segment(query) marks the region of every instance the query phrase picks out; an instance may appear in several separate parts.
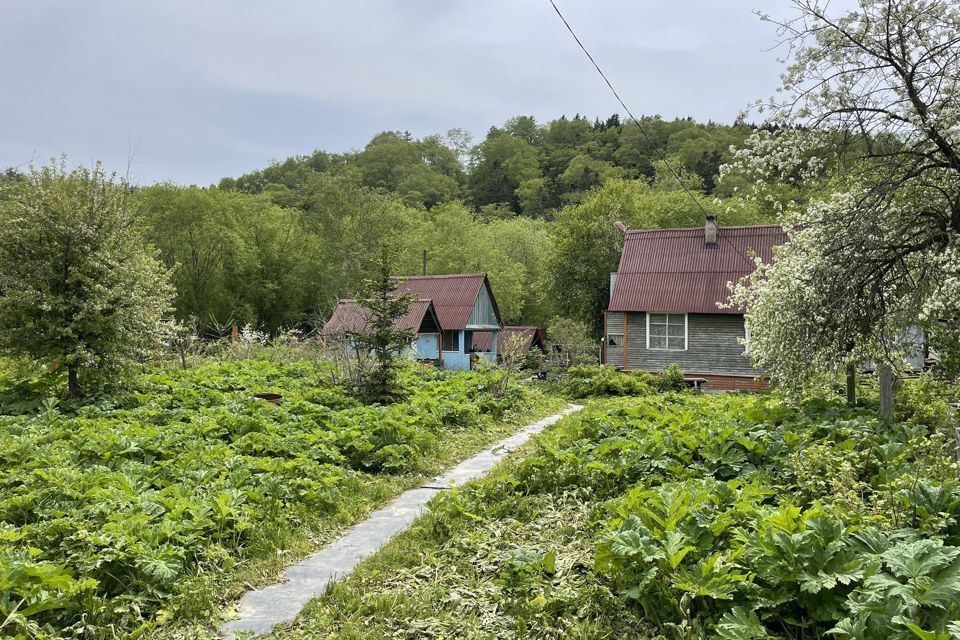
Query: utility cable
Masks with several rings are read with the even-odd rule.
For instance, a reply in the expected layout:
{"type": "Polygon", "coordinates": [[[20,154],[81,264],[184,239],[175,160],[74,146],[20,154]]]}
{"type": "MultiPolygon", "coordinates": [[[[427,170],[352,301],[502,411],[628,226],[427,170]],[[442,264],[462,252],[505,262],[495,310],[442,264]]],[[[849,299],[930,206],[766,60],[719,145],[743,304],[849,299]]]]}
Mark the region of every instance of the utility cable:
{"type": "MultiPolygon", "coordinates": [[[[682,180],[679,172],[675,170],[664,153],[653,141],[646,132],[639,120],[634,115],[599,65],[577,35],[559,8],[554,0],[548,0],[570,34],[604,81],[622,108],[638,128],[644,138],[677,181],[681,188],[693,201],[706,217],[709,214],[700,201],[690,190],[682,180]]],[[[722,237],[743,259],[753,265],[754,263],[740,249],[721,233],[718,227],[718,237],[722,237]]]]}

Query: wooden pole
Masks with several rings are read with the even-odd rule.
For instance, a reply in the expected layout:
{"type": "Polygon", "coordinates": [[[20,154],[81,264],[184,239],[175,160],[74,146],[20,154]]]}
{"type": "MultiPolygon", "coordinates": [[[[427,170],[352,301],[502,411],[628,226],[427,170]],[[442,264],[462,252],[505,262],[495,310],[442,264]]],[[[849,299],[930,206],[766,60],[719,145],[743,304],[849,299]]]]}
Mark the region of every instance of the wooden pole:
{"type": "Polygon", "coordinates": [[[237,343],[238,341],[238,325],[234,324],[233,326],[232,324],[231,335],[231,342],[233,343],[237,343]]]}
{"type": "Polygon", "coordinates": [[[891,365],[882,363],[879,368],[880,406],[880,415],[885,421],[893,421],[893,373],[891,365]]]}
{"type": "Polygon", "coordinates": [[[427,250],[423,250],[422,259],[422,275],[425,276],[427,275],[427,250]]]}
{"type": "Polygon", "coordinates": [[[847,365],[846,370],[846,388],[847,404],[851,406],[856,405],[856,366],[852,363],[847,365]]]}

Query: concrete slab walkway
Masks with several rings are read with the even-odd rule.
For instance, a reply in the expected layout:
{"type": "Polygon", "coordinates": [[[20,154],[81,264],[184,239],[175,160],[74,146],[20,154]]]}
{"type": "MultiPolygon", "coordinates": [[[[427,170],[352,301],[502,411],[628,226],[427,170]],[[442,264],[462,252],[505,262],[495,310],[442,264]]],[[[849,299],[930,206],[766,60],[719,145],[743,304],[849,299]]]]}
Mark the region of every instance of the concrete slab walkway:
{"type": "Polygon", "coordinates": [[[406,491],[387,506],[371,514],[369,518],[351,528],[341,537],[325,548],[283,571],[284,582],[247,592],[241,599],[238,608],[239,617],[224,624],[221,628],[221,636],[229,639],[267,633],[276,625],[291,622],[311,599],[323,594],[329,584],[347,576],[359,562],[376,551],[393,536],[411,525],[423,512],[426,504],[441,491],[482,476],[511,452],[528,441],[532,435],[555,423],[565,416],[581,409],[579,405],[571,405],[564,411],[539,421],[504,439],[420,487],[406,491]]]}

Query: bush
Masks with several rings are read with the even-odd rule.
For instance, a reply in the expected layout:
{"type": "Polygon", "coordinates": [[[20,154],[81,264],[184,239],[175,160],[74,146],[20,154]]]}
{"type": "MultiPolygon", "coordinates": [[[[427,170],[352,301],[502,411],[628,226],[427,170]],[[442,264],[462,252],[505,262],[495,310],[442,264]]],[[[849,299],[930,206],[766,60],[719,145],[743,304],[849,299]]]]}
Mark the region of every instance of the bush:
{"type": "Polygon", "coordinates": [[[656,380],[657,389],[663,392],[674,391],[682,391],[687,387],[684,378],[684,373],[676,363],[671,363],[659,376],[656,380]]]}
{"type": "Polygon", "coordinates": [[[656,391],[656,383],[652,375],[642,372],[627,373],[618,371],[611,366],[607,365],[598,367],[571,367],[567,373],[567,380],[564,386],[565,393],[570,397],[576,399],[606,396],[631,396],[648,395],[656,391]]]}

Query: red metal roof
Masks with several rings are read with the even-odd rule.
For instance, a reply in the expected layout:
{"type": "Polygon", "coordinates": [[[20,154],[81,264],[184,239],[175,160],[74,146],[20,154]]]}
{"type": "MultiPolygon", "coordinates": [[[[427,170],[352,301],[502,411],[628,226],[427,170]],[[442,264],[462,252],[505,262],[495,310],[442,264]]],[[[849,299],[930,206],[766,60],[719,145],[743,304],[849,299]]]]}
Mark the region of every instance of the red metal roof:
{"type": "Polygon", "coordinates": [[[734,282],[754,271],[753,257],[757,256],[769,264],[773,259],[773,247],[786,243],[787,235],[780,226],[719,227],[716,246],[705,246],[704,227],[641,231],[628,231],[608,310],[617,312],[632,311],[658,311],[698,313],[743,313],[737,309],[719,309],[717,305],[727,300],[729,295],[728,282],[734,282]]]}
{"type": "Polygon", "coordinates": [[[398,289],[399,293],[412,292],[422,299],[431,299],[443,330],[460,330],[465,329],[482,287],[487,286],[494,311],[499,323],[500,315],[486,274],[478,274],[461,274],[426,276],[415,276],[403,277],[403,282],[398,289]]]}
{"type": "MultiPolygon", "coordinates": [[[[502,352],[502,347],[506,339],[510,336],[516,334],[521,334],[527,339],[526,346],[528,350],[536,346],[543,346],[546,341],[546,333],[543,328],[534,326],[504,326],[497,336],[498,352],[502,352]]],[[[492,332],[486,331],[477,331],[473,333],[472,344],[472,348],[476,351],[490,351],[492,344],[492,332]]]]}
{"type": "MultiPolygon", "coordinates": [[[[324,335],[339,335],[347,332],[362,333],[367,329],[369,317],[368,313],[356,300],[348,299],[339,301],[331,317],[324,326],[323,331],[324,335]]],[[[411,302],[410,309],[408,313],[398,318],[394,325],[398,329],[417,332],[423,323],[428,314],[433,314],[436,318],[436,313],[431,300],[427,299],[419,299],[411,302]]]]}

